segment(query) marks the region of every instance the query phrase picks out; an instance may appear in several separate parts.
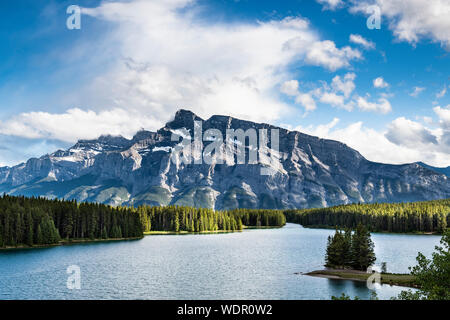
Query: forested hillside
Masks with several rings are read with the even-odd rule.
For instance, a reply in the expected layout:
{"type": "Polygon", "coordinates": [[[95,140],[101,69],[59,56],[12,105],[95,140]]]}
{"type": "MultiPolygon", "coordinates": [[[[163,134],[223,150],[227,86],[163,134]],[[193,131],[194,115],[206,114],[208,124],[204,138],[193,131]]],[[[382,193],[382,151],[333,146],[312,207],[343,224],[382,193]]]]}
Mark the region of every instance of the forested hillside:
{"type": "Polygon", "coordinates": [[[37,245],[56,244],[62,240],[83,239],[109,239],[142,237],[144,232],[154,231],[193,232],[218,231],[237,231],[243,229],[243,225],[259,227],[268,226],[283,226],[286,222],[284,214],[280,211],[264,210],[249,210],[243,209],[231,211],[215,211],[211,209],[204,209],[172,206],[164,207],[157,207],[141,206],[137,208],[125,207],[114,207],[101,204],[89,203],[77,203],[76,201],[50,200],[42,198],[29,198],[4,195],[0,199],[0,247],[26,245],[30,246],[37,245]]]}
{"type": "Polygon", "coordinates": [[[353,204],[324,208],[297,210],[288,210],[284,212],[288,222],[297,223],[306,226],[323,226],[328,227],[355,228],[360,222],[364,225],[371,231],[404,232],[435,232],[442,233],[450,224],[450,199],[432,201],[405,203],[386,203],[364,204],[353,204]]]}

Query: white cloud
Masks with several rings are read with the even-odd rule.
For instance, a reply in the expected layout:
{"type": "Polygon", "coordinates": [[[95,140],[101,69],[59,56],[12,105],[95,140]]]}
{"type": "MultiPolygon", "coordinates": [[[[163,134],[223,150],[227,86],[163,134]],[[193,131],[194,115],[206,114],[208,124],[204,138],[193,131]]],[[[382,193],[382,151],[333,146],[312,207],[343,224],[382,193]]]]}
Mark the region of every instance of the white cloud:
{"type": "Polygon", "coordinates": [[[349,111],[353,111],[356,105],[361,111],[368,112],[375,112],[385,114],[393,110],[390,103],[384,95],[375,102],[370,102],[365,98],[361,97],[356,94],[352,95],[356,87],[355,83],[356,75],[355,73],[348,73],[343,76],[338,75],[332,78],[331,85],[323,81],[321,86],[306,93],[301,93],[298,89],[299,85],[297,80],[286,81],[281,87],[281,91],[287,95],[292,96],[296,96],[296,103],[301,104],[308,111],[316,110],[316,99],[320,102],[328,105],[349,111]]]}
{"type": "Polygon", "coordinates": [[[362,97],[359,97],[356,99],[357,105],[362,111],[369,111],[378,112],[384,114],[388,113],[392,110],[390,102],[387,99],[383,98],[378,99],[378,102],[370,102],[366,99],[362,97]]]}
{"type": "Polygon", "coordinates": [[[314,42],[308,50],[306,54],[306,62],[312,65],[321,66],[330,70],[331,71],[335,71],[338,69],[350,66],[350,60],[357,60],[362,58],[361,52],[358,50],[347,46],[340,49],[336,47],[335,43],[329,40],[321,41],[314,42]]]}
{"type": "Polygon", "coordinates": [[[415,86],[417,87],[414,87],[413,93],[412,91],[409,95],[413,97],[417,97],[420,93],[424,91],[426,89],[423,87],[419,87],[415,86]]]}
{"type": "Polygon", "coordinates": [[[96,112],[89,110],[87,111],[76,108],[70,109],[63,113],[55,114],[44,112],[38,112],[22,113],[6,121],[0,123],[0,134],[18,136],[30,139],[54,139],[68,142],[72,142],[78,139],[93,139],[98,137],[103,134],[120,135],[131,137],[140,129],[144,127],[153,127],[157,125],[154,118],[138,115],[122,109],[115,109],[107,111],[96,112]]]}
{"type": "MultiPolygon", "coordinates": [[[[389,130],[384,130],[378,131],[365,126],[361,121],[350,124],[342,128],[335,128],[340,119],[335,119],[331,122],[323,125],[303,127],[297,127],[296,130],[324,138],[336,140],[345,143],[352,148],[358,151],[369,160],[377,162],[398,164],[411,163],[421,161],[436,166],[445,167],[450,165],[449,149],[442,148],[442,136],[437,138],[439,144],[427,144],[425,148],[422,143],[410,143],[412,136],[407,135],[408,145],[401,143],[397,144],[389,140],[386,136],[389,130]]],[[[422,128],[429,133],[434,133],[428,129],[422,128]]],[[[392,131],[395,126],[388,126],[392,131]]],[[[413,122],[412,127],[417,126],[413,122]]],[[[414,130],[408,132],[413,134],[414,130]]],[[[420,137],[421,130],[418,131],[420,137]]],[[[407,128],[407,131],[411,129],[407,128]]]]}
{"type": "Polygon", "coordinates": [[[402,145],[413,148],[419,145],[426,147],[430,144],[436,145],[438,142],[436,136],[432,134],[430,130],[426,129],[423,125],[417,122],[405,118],[405,117],[401,117],[394,120],[388,127],[388,131],[385,136],[392,142],[398,145],[402,145]]]}
{"type": "Polygon", "coordinates": [[[299,94],[299,92],[298,90],[299,84],[297,80],[292,80],[288,81],[285,81],[282,85],[280,91],[285,94],[291,96],[295,96],[299,94]]]}
{"type": "Polygon", "coordinates": [[[384,77],[377,77],[377,78],[373,80],[373,86],[376,88],[385,88],[389,86],[389,84],[382,78],[384,77]]]}
{"type": "Polygon", "coordinates": [[[300,93],[296,98],[296,103],[297,103],[303,106],[307,112],[310,111],[312,111],[316,109],[316,103],[314,99],[310,93],[300,93]]]}
{"type": "Polygon", "coordinates": [[[364,47],[366,50],[375,49],[375,43],[366,39],[360,35],[356,34],[351,34],[349,38],[349,41],[353,43],[358,44],[364,47]]]}
{"type": "Polygon", "coordinates": [[[445,96],[445,95],[447,91],[447,87],[445,86],[444,85],[443,89],[436,94],[436,98],[439,99],[445,96]]]}
{"type": "Polygon", "coordinates": [[[389,23],[389,27],[393,32],[396,38],[401,41],[406,41],[414,45],[422,39],[430,39],[433,41],[438,42],[443,46],[450,50],[450,18],[450,2],[447,0],[436,0],[432,1],[428,0],[367,0],[359,1],[353,1],[352,12],[361,12],[369,15],[367,8],[372,5],[376,5],[380,8],[382,15],[388,19],[389,23]]]}
{"type": "Polygon", "coordinates": [[[436,106],[438,107],[433,108],[434,112],[438,115],[440,122],[440,124],[442,128],[450,130],[450,105],[449,105],[445,107],[436,106]]]}
{"type": "Polygon", "coordinates": [[[345,98],[348,98],[354,90],[355,89],[355,85],[354,81],[356,77],[357,76],[353,73],[347,73],[344,77],[343,81],[340,76],[336,76],[333,78],[331,86],[337,92],[341,92],[343,93],[345,98]]]}
{"type": "Polygon", "coordinates": [[[350,111],[353,109],[355,103],[352,101],[346,102],[355,88],[354,80],[357,76],[353,73],[347,73],[341,79],[341,76],[336,76],[332,79],[331,86],[324,82],[322,82],[322,86],[305,93],[303,93],[298,90],[299,84],[297,80],[292,80],[284,82],[280,89],[281,92],[289,96],[296,96],[295,102],[305,107],[306,111],[311,111],[316,109],[316,98],[322,103],[350,111]]]}
{"type": "MultiPolygon", "coordinates": [[[[104,1],[96,8],[82,8],[83,15],[92,17],[108,25],[107,31],[91,52],[79,50],[76,55],[87,54],[83,62],[85,66],[97,67],[96,61],[108,61],[108,65],[82,87],[64,95],[60,100],[67,106],[91,106],[85,110],[71,108],[61,113],[49,113],[43,112],[25,113],[3,121],[0,125],[0,133],[25,137],[49,137],[66,141],[95,136],[101,133],[107,133],[128,135],[137,128],[156,129],[168,121],[179,108],[187,108],[205,118],[215,114],[224,114],[255,121],[273,121],[292,114],[296,109],[280,100],[278,87],[282,92],[293,94],[295,83],[285,84],[286,79],[292,78],[289,66],[295,63],[318,65],[330,70],[349,67],[351,61],[361,58],[361,53],[349,47],[339,48],[331,41],[323,41],[307,20],[300,17],[291,17],[263,22],[207,22],[197,17],[202,8],[195,0],[172,0],[166,1],[132,0],[128,1],[104,1]],[[50,123],[56,119],[68,124],[64,128],[50,123]],[[87,123],[79,128],[71,125],[82,120],[87,123]],[[115,111],[119,115],[117,119],[112,116],[115,111]]],[[[298,92],[296,101],[308,111],[314,110],[316,106],[312,94],[298,92]]]]}
{"type": "Polygon", "coordinates": [[[342,0],[316,0],[318,3],[322,4],[324,9],[333,10],[340,7],[344,4],[342,0]]]}
{"type": "Polygon", "coordinates": [[[320,100],[323,104],[324,103],[336,106],[343,106],[344,104],[344,97],[336,94],[334,93],[325,92],[321,97],[320,100]]]}
{"type": "Polygon", "coordinates": [[[330,122],[325,124],[321,124],[316,126],[310,125],[307,127],[298,126],[294,128],[287,126],[290,130],[294,130],[306,133],[310,135],[316,136],[319,137],[328,137],[330,133],[331,130],[336,127],[336,125],[340,122],[340,118],[335,118],[330,122]]]}

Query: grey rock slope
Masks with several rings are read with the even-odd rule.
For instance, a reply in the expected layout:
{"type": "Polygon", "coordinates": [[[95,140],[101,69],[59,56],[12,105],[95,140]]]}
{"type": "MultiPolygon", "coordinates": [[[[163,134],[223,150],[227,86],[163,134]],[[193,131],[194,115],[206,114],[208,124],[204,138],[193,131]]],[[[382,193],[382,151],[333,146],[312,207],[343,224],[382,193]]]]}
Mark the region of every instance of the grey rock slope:
{"type": "Polygon", "coordinates": [[[448,177],[450,177],[450,166],[446,167],[434,167],[429,165],[422,162],[418,162],[416,163],[426,168],[430,169],[439,173],[445,174],[448,177]]]}
{"type": "Polygon", "coordinates": [[[260,175],[261,164],[191,164],[175,163],[169,159],[177,142],[171,142],[172,132],[178,132],[183,127],[194,133],[194,120],[203,121],[203,130],[214,128],[221,130],[225,135],[225,129],[276,129],[272,126],[245,121],[225,116],[214,116],[204,121],[188,110],[179,110],[172,121],[156,132],[140,131],[130,140],[121,137],[103,136],[96,140],[82,140],[67,150],[60,150],[38,159],[34,158],[16,166],[0,168],[0,191],[15,195],[55,197],[82,201],[99,202],[114,205],[165,205],[172,204],[225,209],[241,207],[252,208],[295,208],[318,207],[357,202],[385,202],[430,200],[450,197],[450,180],[446,175],[419,164],[392,165],[370,162],[354,150],[340,142],[322,139],[297,132],[279,128],[281,166],[274,175],[260,175]]]}

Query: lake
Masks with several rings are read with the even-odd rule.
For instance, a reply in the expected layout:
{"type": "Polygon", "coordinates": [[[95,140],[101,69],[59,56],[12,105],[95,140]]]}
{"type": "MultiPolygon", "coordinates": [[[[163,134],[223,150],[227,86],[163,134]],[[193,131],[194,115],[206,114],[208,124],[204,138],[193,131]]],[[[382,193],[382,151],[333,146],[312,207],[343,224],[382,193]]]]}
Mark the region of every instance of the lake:
{"type": "MultiPolygon", "coordinates": [[[[327,237],[335,231],[323,229],[309,229],[293,224],[287,224],[284,228],[251,230],[235,233],[191,235],[173,235],[147,236],[143,240],[81,244],[40,249],[0,251],[0,299],[236,299],[329,299],[333,295],[340,295],[344,292],[352,297],[356,295],[363,299],[368,299],[371,292],[364,282],[340,281],[294,274],[298,272],[306,272],[322,268],[327,237]],[[66,283],[69,276],[66,271],[70,265],[79,266],[81,271],[81,290],[69,290],[66,283]]],[[[441,236],[389,234],[372,234],[379,265],[385,260],[389,272],[408,272],[408,266],[414,265],[418,250],[429,257],[441,236]]],[[[379,297],[385,299],[395,296],[406,288],[384,285],[376,289],[379,297]]]]}

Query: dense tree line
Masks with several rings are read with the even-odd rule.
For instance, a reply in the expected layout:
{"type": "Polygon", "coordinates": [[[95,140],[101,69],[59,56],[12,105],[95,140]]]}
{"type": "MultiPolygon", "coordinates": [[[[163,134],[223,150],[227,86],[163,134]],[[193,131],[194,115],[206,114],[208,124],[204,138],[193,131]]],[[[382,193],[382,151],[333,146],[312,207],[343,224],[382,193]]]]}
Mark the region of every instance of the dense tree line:
{"type": "Polygon", "coordinates": [[[130,208],[115,208],[105,205],[89,203],[78,203],[74,201],[50,200],[42,198],[35,198],[15,197],[4,195],[0,198],[0,247],[25,244],[30,246],[57,243],[62,239],[80,239],[121,238],[138,237],[142,236],[143,228],[138,214],[130,208]]]}
{"type": "Polygon", "coordinates": [[[353,233],[349,228],[344,232],[337,229],[333,236],[329,236],[326,251],[325,266],[331,268],[350,268],[356,270],[360,270],[364,271],[376,261],[374,250],[374,245],[369,231],[361,224],[359,224],[353,233]]]}
{"type": "Polygon", "coordinates": [[[225,231],[233,231],[242,230],[243,226],[240,218],[227,211],[217,211],[210,209],[172,206],[162,207],[155,207],[141,206],[137,208],[145,232],[154,231],[169,231],[178,232],[182,231],[193,232],[216,231],[220,230],[225,231]]]}
{"type": "Polygon", "coordinates": [[[360,223],[364,225],[371,231],[376,232],[380,231],[397,232],[435,232],[442,233],[450,224],[450,199],[438,200],[421,202],[403,203],[390,203],[356,204],[344,205],[326,208],[307,209],[299,210],[288,210],[284,212],[288,222],[297,223],[306,226],[322,226],[331,227],[338,226],[342,228],[350,228],[354,229],[360,223]]]}
{"type": "Polygon", "coordinates": [[[193,232],[216,231],[235,231],[242,230],[244,225],[257,227],[268,226],[283,226],[286,222],[284,214],[280,211],[242,209],[230,211],[217,211],[210,209],[172,206],[162,207],[154,207],[142,206],[137,208],[145,232],[154,231],[169,231],[178,232],[182,231],[193,232]]]}
{"type": "Polygon", "coordinates": [[[249,226],[261,227],[270,226],[276,226],[280,227],[286,225],[286,218],[282,211],[278,210],[254,209],[236,209],[231,211],[235,215],[239,217],[242,221],[244,225],[249,226]]]}
{"type": "Polygon", "coordinates": [[[237,231],[243,229],[243,225],[259,227],[264,226],[281,226],[285,224],[285,215],[280,211],[243,209],[230,211],[217,211],[210,209],[170,206],[166,207],[156,207],[142,206],[137,208],[125,207],[115,207],[94,203],[77,203],[76,201],[50,200],[43,198],[29,198],[4,195],[0,197],[0,247],[23,245],[34,245],[55,244],[61,240],[82,239],[103,239],[140,237],[147,231],[201,232],[206,231],[237,231]]]}

